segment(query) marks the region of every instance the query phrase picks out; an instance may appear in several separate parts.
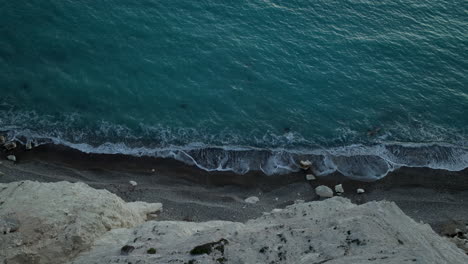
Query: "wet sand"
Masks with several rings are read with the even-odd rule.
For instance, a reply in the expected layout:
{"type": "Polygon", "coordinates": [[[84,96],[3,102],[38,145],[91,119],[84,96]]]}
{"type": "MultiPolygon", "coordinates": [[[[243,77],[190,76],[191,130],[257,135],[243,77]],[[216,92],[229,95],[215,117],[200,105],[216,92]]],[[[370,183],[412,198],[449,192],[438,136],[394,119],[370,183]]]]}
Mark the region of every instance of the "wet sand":
{"type": "Polygon", "coordinates": [[[391,173],[383,179],[375,182],[358,182],[336,174],[320,177],[314,181],[305,181],[305,172],[300,172],[277,176],[266,176],[259,172],[251,172],[245,175],[238,175],[227,172],[207,172],[171,159],[144,157],[140,158],[120,155],[87,154],[63,146],[53,145],[43,145],[27,152],[20,146],[14,152],[0,152],[0,182],[7,182],[25,180],[34,180],[48,182],[67,180],[73,182],[82,181],[96,188],[106,189],[129,201],[163,202],[164,210],[159,219],[168,220],[203,221],[216,220],[247,221],[275,208],[281,208],[298,200],[310,201],[320,199],[315,195],[314,188],[322,184],[333,188],[335,184],[342,183],[345,190],[344,196],[356,203],[362,203],[374,200],[385,200],[394,201],[407,214],[417,221],[422,221],[431,225],[435,231],[444,234],[452,233],[455,228],[464,228],[468,223],[468,169],[458,172],[454,172],[424,168],[402,168],[391,173]],[[250,196],[260,197],[260,202],[254,205],[245,203],[244,199],[250,196]],[[5,160],[6,154],[14,154],[18,157],[16,163],[5,160]],[[366,194],[356,194],[356,188],[365,188],[366,194]],[[129,184],[130,179],[139,184],[134,188],[129,184]]]}

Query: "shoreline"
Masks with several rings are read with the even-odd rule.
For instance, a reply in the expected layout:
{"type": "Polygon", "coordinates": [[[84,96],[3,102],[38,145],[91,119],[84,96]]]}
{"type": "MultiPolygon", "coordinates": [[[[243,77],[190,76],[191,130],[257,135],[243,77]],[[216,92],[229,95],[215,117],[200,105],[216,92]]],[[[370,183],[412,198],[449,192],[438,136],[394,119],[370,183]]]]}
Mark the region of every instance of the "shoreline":
{"type": "Polygon", "coordinates": [[[241,175],[230,172],[208,172],[172,159],[144,157],[135,157],[117,154],[88,154],[60,145],[42,145],[27,151],[22,146],[10,152],[18,157],[17,163],[4,160],[6,153],[2,153],[2,162],[0,166],[0,182],[8,182],[24,180],[35,180],[43,182],[68,181],[73,182],[82,181],[95,188],[106,189],[129,201],[161,202],[166,206],[161,216],[161,220],[205,221],[215,219],[243,222],[259,216],[264,212],[289,205],[298,200],[310,201],[319,200],[313,189],[319,185],[333,186],[342,183],[345,190],[343,196],[358,204],[370,201],[392,200],[407,214],[417,221],[422,221],[430,224],[434,230],[440,234],[448,234],[456,228],[468,225],[468,169],[456,172],[423,168],[412,168],[404,167],[392,172],[381,180],[370,182],[362,182],[350,179],[336,173],[321,177],[314,181],[306,181],[302,171],[285,175],[267,176],[260,172],[251,172],[241,175]],[[243,199],[255,195],[261,199],[257,204],[246,204],[243,199]],[[360,195],[356,194],[356,188],[364,188],[367,193],[360,195]],[[135,188],[129,184],[130,179],[139,184],[135,188]]]}

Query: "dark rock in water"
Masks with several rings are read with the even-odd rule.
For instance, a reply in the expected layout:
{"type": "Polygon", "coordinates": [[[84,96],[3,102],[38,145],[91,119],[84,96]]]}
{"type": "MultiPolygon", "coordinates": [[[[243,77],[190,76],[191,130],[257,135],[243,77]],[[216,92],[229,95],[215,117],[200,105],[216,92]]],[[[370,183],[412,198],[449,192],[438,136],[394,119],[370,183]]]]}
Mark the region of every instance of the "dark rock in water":
{"type": "Polygon", "coordinates": [[[122,247],[121,250],[121,255],[129,255],[133,250],[134,252],[135,247],[134,246],[126,245],[122,247]]]}
{"type": "Polygon", "coordinates": [[[18,145],[14,142],[8,142],[4,144],[4,148],[8,150],[12,150],[16,148],[17,146],[18,145]]]}
{"type": "Polygon", "coordinates": [[[367,134],[369,135],[367,136],[376,136],[381,130],[381,128],[379,127],[376,128],[371,130],[368,130],[367,134]]]}
{"type": "Polygon", "coordinates": [[[179,107],[183,109],[187,109],[188,108],[188,104],[182,103],[183,104],[179,104],[179,107]]]}
{"type": "Polygon", "coordinates": [[[156,249],[155,248],[151,248],[147,250],[147,253],[150,254],[156,254],[156,249]]]}
{"type": "Polygon", "coordinates": [[[285,127],[284,130],[285,133],[289,133],[291,130],[291,128],[289,127],[285,127]]]}
{"type": "Polygon", "coordinates": [[[201,245],[197,246],[189,252],[193,255],[198,255],[207,254],[207,255],[211,254],[213,250],[216,250],[224,254],[224,246],[229,243],[228,242],[226,239],[220,239],[219,241],[215,242],[208,243],[201,245]]]}
{"type": "Polygon", "coordinates": [[[21,84],[21,89],[26,91],[30,90],[30,86],[29,83],[25,82],[21,84]]]}

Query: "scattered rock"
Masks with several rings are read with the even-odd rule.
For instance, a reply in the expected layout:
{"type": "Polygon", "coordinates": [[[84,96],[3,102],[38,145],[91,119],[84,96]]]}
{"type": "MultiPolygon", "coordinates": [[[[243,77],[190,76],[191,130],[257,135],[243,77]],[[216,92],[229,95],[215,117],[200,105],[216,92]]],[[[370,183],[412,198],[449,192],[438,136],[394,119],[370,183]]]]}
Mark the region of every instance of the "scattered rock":
{"type": "Polygon", "coordinates": [[[0,136],[0,144],[4,144],[6,141],[6,140],[5,136],[1,135],[0,136]]]}
{"type": "Polygon", "coordinates": [[[26,150],[31,150],[33,148],[32,143],[33,142],[27,142],[25,146],[26,150]]]}
{"type": "Polygon", "coordinates": [[[17,146],[17,144],[16,143],[12,141],[13,142],[8,142],[4,144],[4,148],[8,150],[12,150],[16,148],[17,146]]]}
{"type": "Polygon", "coordinates": [[[343,184],[339,184],[334,187],[336,193],[339,194],[340,194],[344,193],[344,189],[342,185],[343,184]]]}
{"type": "Polygon", "coordinates": [[[121,250],[121,255],[129,255],[133,250],[134,252],[135,247],[134,246],[126,245],[122,247],[121,250]]]}
{"type": "Polygon", "coordinates": [[[151,248],[147,250],[147,253],[150,254],[156,254],[156,252],[157,252],[155,248],[151,248]]]}
{"type": "Polygon", "coordinates": [[[11,161],[16,162],[16,156],[14,155],[9,155],[8,154],[7,159],[11,161]]]}
{"type": "Polygon", "coordinates": [[[228,244],[228,241],[225,239],[220,239],[219,241],[215,242],[208,243],[201,245],[197,246],[190,251],[190,254],[193,255],[198,255],[207,254],[207,255],[211,254],[213,250],[216,250],[223,254],[224,252],[224,246],[228,244]]]}
{"type": "Polygon", "coordinates": [[[247,203],[251,204],[255,204],[261,200],[259,198],[255,196],[252,196],[247,198],[244,201],[247,203]]]}
{"type": "Polygon", "coordinates": [[[129,184],[133,186],[134,187],[138,185],[136,181],[129,181],[129,184]]]}
{"type": "Polygon", "coordinates": [[[311,167],[312,163],[311,161],[307,160],[303,161],[302,159],[300,162],[300,166],[303,170],[307,170],[311,167]]]}
{"type": "Polygon", "coordinates": [[[13,218],[0,218],[0,234],[6,234],[16,232],[19,228],[20,224],[18,220],[13,218]]]}
{"type": "Polygon", "coordinates": [[[307,174],[306,176],[306,180],[311,181],[312,180],[316,180],[316,179],[315,175],[311,174],[307,174]]]}
{"type": "Polygon", "coordinates": [[[361,188],[359,188],[356,190],[357,194],[361,194],[365,193],[365,190],[361,188]]]}
{"type": "Polygon", "coordinates": [[[325,198],[329,198],[333,197],[333,190],[326,186],[322,185],[315,188],[315,190],[316,194],[321,197],[325,198]]]}

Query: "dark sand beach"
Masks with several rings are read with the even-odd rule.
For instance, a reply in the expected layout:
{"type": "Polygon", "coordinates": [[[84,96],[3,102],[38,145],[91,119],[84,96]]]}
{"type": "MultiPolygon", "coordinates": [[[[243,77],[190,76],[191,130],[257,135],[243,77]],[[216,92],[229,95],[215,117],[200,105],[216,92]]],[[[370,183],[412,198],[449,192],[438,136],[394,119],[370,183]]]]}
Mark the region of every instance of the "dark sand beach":
{"type": "Polygon", "coordinates": [[[304,171],[286,175],[266,176],[259,172],[251,172],[242,176],[227,172],[207,172],[174,160],[146,157],[140,158],[122,155],[87,154],[63,146],[53,145],[43,145],[26,152],[22,146],[11,152],[3,152],[0,165],[0,182],[9,182],[25,180],[33,180],[46,182],[63,181],[82,181],[95,188],[106,189],[128,201],[162,202],[165,208],[159,219],[166,220],[200,221],[215,220],[247,221],[275,208],[282,208],[298,200],[311,201],[320,199],[313,190],[317,185],[326,185],[332,188],[337,184],[342,183],[345,190],[343,196],[358,204],[370,201],[388,200],[395,202],[403,211],[417,221],[430,224],[435,231],[443,235],[450,234],[456,228],[464,228],[468,223],[468,169],[456,172],[423,168],[401,168],[391,173],[383,179],[375,182],[360,182],[349,179],[337,174],[320,177],[313,181],[306,181],[304,171]],[[244,199],[251,196],[257,196],[261,200],[256,204],[245,203],[244,199]],[[17,162],[12,162],[5,159],[8,154],[16,154],[17,162]],[[367,190],[364,194],[356,194],[357,187],[367,190]],[[135,188],[129,184],[130,179],[139,184],[135,188]]]}

